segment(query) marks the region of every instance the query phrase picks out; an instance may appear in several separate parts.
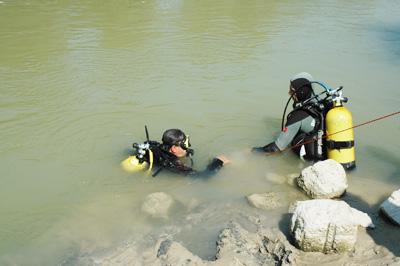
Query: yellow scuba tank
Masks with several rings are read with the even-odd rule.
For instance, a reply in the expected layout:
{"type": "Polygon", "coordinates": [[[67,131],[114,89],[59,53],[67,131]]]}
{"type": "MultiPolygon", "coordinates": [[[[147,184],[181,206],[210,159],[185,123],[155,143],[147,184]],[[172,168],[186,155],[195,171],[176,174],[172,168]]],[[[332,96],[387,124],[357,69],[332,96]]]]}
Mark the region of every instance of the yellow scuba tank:
{"type": "Polygon", "coordinates": [[[129,157],[121,162],[121,165],[124,170],[128,172],[136,172],[145,170],[148,166],[148,163],[146,162],[140,163],[137,157],[135,156],[129,156],[129,157]]]}
{"type": "Polygon", "coordinates": [[[126,171],[131,172],[136,172],[145,170],[147,167],[147,174],[151,174],[153,166],[154,160],[154,155],[151,149],[152,144],[153,145],[158,143],[150,140],[147,127],[145,124],[145,130],[147,141],[140,144],[134,142],[132,146],[134,150],[133,154],[123,161],[121,163],[122,168],[126,171]],[[148,155],[146,161],[146,154],[148,155]]]}
{"type": "Polygon", "coordinates": [[[352,119],[352,115],[350,111],[342,105],[342,101],[347,101],[347,98],[342,98],[340,93],[334,100],[334,107],[327,112],[325,120],[326,128],[326,134],[327,156],[329,159],[333,159],[342,164],[345,169],[351,169],[355,167],[355,158],[354,135],[352,119]]]}
{"type": "Polygon", "coordinates": [[[153,166],[154,158],[153,152],[149,149],[148,150],[149,158],[149,162],[144,161],[142,162],[141,163],[137,156],[130,156],[126,159],[121,162],[121,165],[124,170],[128,172],[134,173],[135,172],[143,171],[147,168],[147,173],[150,174],[153,166]]]}

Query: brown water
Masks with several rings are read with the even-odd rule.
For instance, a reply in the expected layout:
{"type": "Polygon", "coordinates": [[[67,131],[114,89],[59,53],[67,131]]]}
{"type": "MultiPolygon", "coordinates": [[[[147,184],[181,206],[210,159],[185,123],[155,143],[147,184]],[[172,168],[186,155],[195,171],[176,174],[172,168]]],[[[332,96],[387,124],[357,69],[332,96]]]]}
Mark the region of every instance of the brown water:
{"type": "MultiPolygon", "coordinates": [[[[277,226],[287,208],[265,213],[249,208],[244,198],[247,194],[271,191],[288,193],[287,203],[305,197],[285,181],[287,175],[298,172],[305,166],[290,153],[267,158],[246,153],[249,147],[269,143],[279,131],[281,114],[287,99],[288,81],[295,73],[305,71],[335,87],[343,85],[355,125],[400,109],[400,1],[279,1],[185,1],[177,0],[137,1],[21,1],[1,0],[0,9],[0,264],[34,265],[75,264],[78,258],[110,252],[116,246],[137,241],[153,243],[149,235],[168,232],[204,259],[213,256],[216,233],[225,222],[247,212],[270,216],[268,226],[277,226]],[[144,124],[149,126],[150,136],[158,141],[165,128],[181,128],[191,136],[197,168],[202,168],[212,156],[223,153],[233,162],[212,179],[201,181],[162,173],[156,178],[125,173],[119,166],[132,142],[144,141],[144,124]],[[180,202],[168,221],[151,221],[141,213],[140,206],[145,196],[156,191],[167,192],[180,202]],[[195,222],[187,217],[204,212],[206,216],[195,222]],[[192,210],[189,203],[198,202],[198,207],[192,210]]],[[[399,143],[400,125],[398,116],[356,129],[357,169],[349,174],[349,200],[356,206],[372,206],[370,213],[400,184],[400,170],[399,143]]],[[[400,238],[399,232],[393,230],[385,243],[400,238]]]]}

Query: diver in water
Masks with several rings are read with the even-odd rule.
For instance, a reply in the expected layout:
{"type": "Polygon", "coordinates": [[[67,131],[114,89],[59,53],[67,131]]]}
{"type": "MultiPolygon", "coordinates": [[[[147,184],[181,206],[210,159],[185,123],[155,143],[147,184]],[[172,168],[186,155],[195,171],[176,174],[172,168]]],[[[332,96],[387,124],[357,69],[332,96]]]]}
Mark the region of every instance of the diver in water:
{"type": "Polygon", "coordinates": [[[276,140],[262,147],[254,147],[252,151],[267,153],[271,154],[282,151],[289,147],[303,159],[313,161],[325,160],[326,158],[333,159],[340,163],[347,170],[355,168],[355,146],[352,119],[352,113],[342,104],[348,101],[347,97],[342,97],[342,85],[338,88],[334,89],[322,82],[313,80],[312,76],[305,71],[294,76],[290,82],[289,93],[290,97],[286,105],[284,113],[282,117],[281,132],[276,140]],[[294,100],[293,109],[286,118],[286,124],[284,121],[286,110],[291,100],[294,100]],[[320,85],[324,90],[316,95],[314,85],[320,85]]]}
{"type": "Polygon", "coordinates": [[[318,160],[322,159],[321,153],[318,157],[316,150],[317,143],[313,141],[304,145],[300,145],[306,142],[316,136],[318,130],[323,122],[321,121],[321,117],[325,117],[323,111],[318,109],[312,103],[316,101],[313,98],[315,95],[312,82],[313,80],[312,76],[308,73],[302,72],[293,77],[290,82],[289,92],[290,98],[288,104],[292,98],[293,100],[293,111],[288,114],[284,127],[282,122],[282,129],[277,139],[274,141],[262,147],[254,147],[252,150],[256,152],[272,153],[279,152],[287,148],[289,145],[294,146],[293,150],[301,157],[310,160],[318,160]],[[308,104],[303,103],[308,102],[308,104]]]}
{"type": "MultiPolygon", "coordinates": [[[[176,173],[184,175],[208,177],[214,174],[225,164],[229,162],[227,158],[223,156],[219,156],[213,159],[203,171],[199,171],[192,169],[193,161],[191,157],[194,152],[189,141],[189,136],[185,135],[184,132],[179,129],[169,129],[164,132],[162,138],[162,143],[148,140],[145,143],[141,144],[134,143],[133,146],[135,150],[135,156],[131,156],[122,163],[123,168],[129,171],[146,168],[151,172],[153,177],[157,175],[161,171],[165,169],[176,173]],[[152,170],[155,165],[156,170],[152,172],[152,170]]],[[[147,129],[146,127],[146,134],[148,137],[147,129]]]]}

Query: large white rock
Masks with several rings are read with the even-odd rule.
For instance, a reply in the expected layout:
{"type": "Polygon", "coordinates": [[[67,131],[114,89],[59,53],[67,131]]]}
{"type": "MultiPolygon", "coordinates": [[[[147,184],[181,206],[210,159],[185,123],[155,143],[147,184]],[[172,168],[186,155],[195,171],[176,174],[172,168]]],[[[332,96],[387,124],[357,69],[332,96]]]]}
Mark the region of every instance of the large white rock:
{"type": "Polygon", "coordinates": [[[149,194],[145,199],[143,204],[142,205],[142,211],[153,217],[160,218],[168,218],[168,214],[170,209],[173,204],[173,198],[169,195],[163,192],[154,192],[156,193],[149,194]]]}
{"type": "Polygon", "coordinates": [[[291,219],[290,230],[294,238],[296,244],[302,251],[315,251],[327,253],[332,252],[338,252],[349,251],[353,249],[357,238],[357,232],[358,226],[369,227],[374,227],[371,219],[367,214],[352,208],[346,202],[327,199],[320,199],[318,200],[299,201],[291,219]]]}
{"type": "Polygon", "coordinates": [[[381,204],[380,208],[383,213],[391,220],[395,223],[395,224],[400,225],[400,189],[398,190],[393,192],[389,198],[381,204]]]}
{"type": "Polygon", "coordinates": [[[306,168],[301,172],[301,175],[297,178],[297,182],[298,186],[304,190],[310,197],[315,198],[329,198],[340,197],[346,190],[348,186],[347,181],[346,174],[344,169],[342,165],[334,160],[329,159],[327,160],[318,162],[313,165],[306,168]]]}

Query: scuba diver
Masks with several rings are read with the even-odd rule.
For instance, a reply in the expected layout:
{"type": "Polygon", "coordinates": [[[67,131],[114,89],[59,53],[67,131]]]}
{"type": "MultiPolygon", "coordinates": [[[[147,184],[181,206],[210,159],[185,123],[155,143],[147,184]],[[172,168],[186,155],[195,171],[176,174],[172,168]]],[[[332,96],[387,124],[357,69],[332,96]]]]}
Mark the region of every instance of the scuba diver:
{"type": "Polygon", "coordinates": [[[262,147],[254,147],[252,151],[270,154],[282,151],[290,146],[293,151],[303,159],[314,161],[324,160],[328,158],[334,159],[343,165],[345,169],[355,168],[354,134],[352,128],[352,118],[351,113],[342,105],[348,99],[342,96],[342,86],[335,90],[320,81],[315,81],[309,73],[303,72],[295,75],[290,81],[289,93],[290,97],[286,105],[282,119],[281,132],[276,140],[262,147]],[[288,115],[284,124],[284,121],[287,107],[293,98],[293,109],[288,115]],[[316,84],[324,88],[323,92],[316,94],[314,89],[316,84]],[[326,96],[321,99],[322,94],[326,96]]]}
{"type": "Polygon", "coordinates": [[[145,170],[154,177],[161,171],[165,169],[178,174],[194,176],[208,177],[214,174],[225,164],[229,162],[227,158],[223,156],[219,156],[213,159],[203,171],[197,171],[193,169],[193,161],[191,157],[194,153],[194,150],[190,148],[191,146],[188,136],[179,129],[169,129],[164,132],[162,138],[162,143],[149,140],[147,128],[146,126],[145,128],[147,140],[143,144],[134,143],[133,146],[134,151],[132,156],[122,162],[122,167],[126,170],[132,172],[140,170],[145,170]],[[157,168],[154,172],[152,171],[154,166],[157,168]]]}

